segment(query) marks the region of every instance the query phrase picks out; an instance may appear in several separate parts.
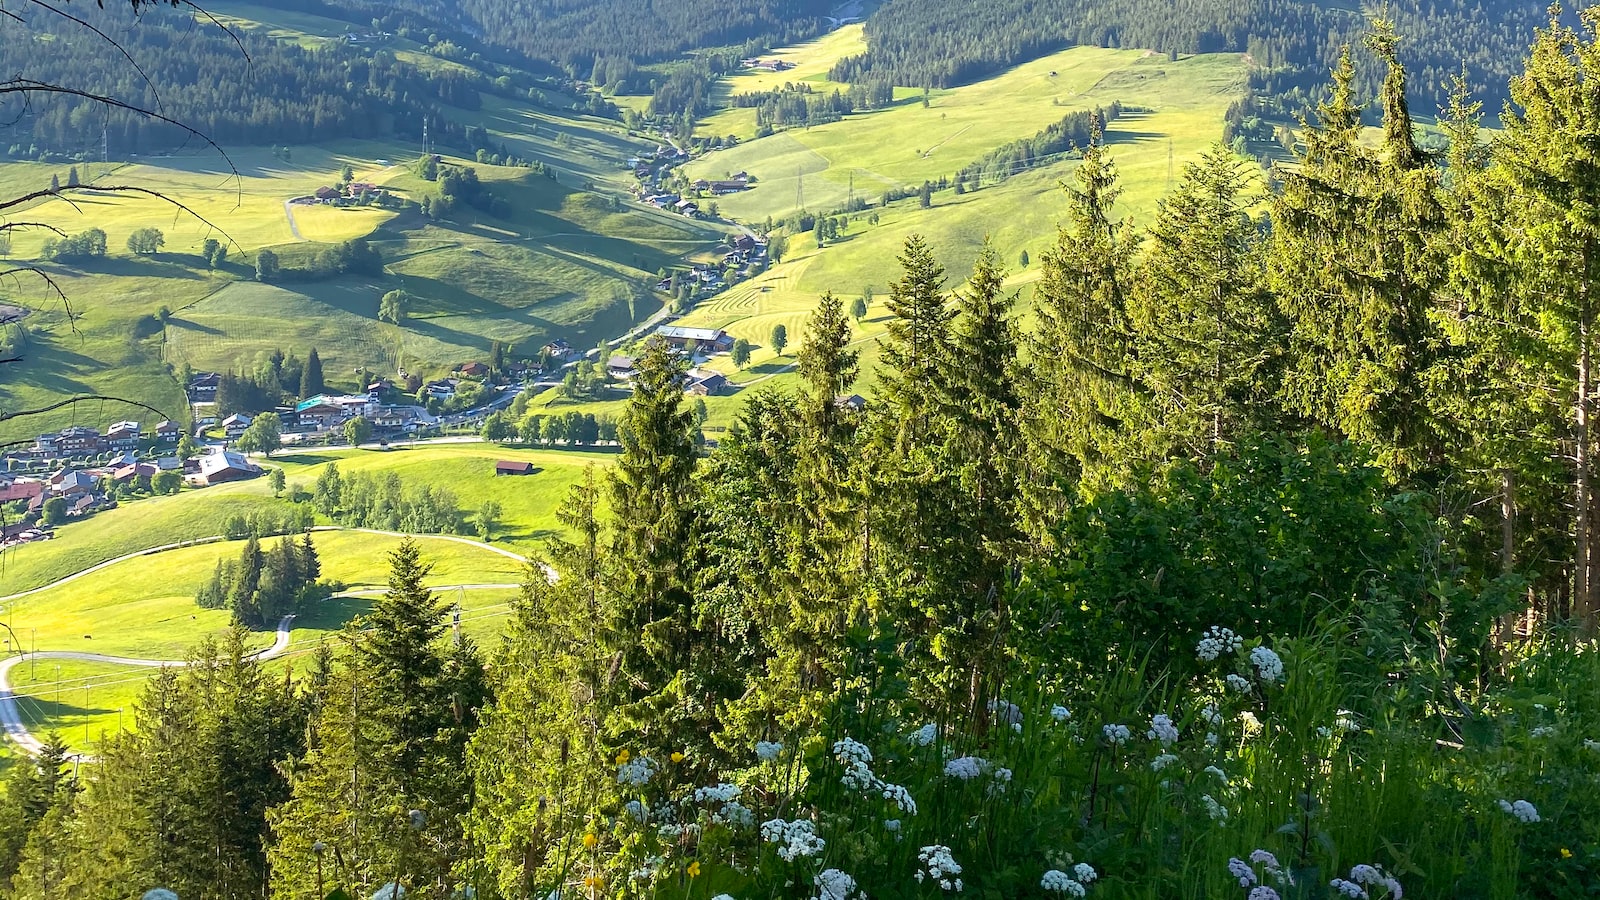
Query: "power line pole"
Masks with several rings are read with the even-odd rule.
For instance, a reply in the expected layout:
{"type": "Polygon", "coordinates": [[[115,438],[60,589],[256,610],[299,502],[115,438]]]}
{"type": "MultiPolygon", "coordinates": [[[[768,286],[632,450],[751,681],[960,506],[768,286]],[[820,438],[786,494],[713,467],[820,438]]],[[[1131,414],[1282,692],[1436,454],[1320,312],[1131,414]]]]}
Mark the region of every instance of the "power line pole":
{"type": "Polygon", "coordinates": [[[805,206],[803,188],[803,168],[797,165],[797,179],[796,210],[802,212],[805,210],[805,206]]]}

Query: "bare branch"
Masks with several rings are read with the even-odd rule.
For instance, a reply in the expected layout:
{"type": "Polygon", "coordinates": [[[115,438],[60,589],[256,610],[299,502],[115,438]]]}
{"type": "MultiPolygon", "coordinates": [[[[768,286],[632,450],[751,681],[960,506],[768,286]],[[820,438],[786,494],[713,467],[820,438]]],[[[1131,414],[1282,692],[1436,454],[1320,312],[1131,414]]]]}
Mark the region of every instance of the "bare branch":
{"type": "Polygon", "coordinates": [[[18,222],[0,222],[0,232],[9,231],[15,229],[33,228],[46,230],[52,232],[57,235],[63,237],[67,236],[66,232],[61,229],[46,223],[22,221],[18,222]]]}
{"type": "Polygon", "coordinates": [[[41,7],[59,16],[75,23],[93,32],[115,48],[136,70],[155,96],[157,108],[161,108],[163,104],[159,90],[153,81],[133,57],[121,44],[94,25],[61,9],[56,8],[43,0],[25,0],[33,5],[41,7]]]}
{"type": "Polygon", "coordinates": [[[88,184],[43,189],[0,202],[0,211],[39,199],[55,198],[71,204],[81,213],[82,209],[67,195],[72,192],[82,192],[86,191],[141,194],[159,199],[190,215],[210,229],[221,235],[231,244],[238,248],[237,242],[223,229],[182,202],[159,191],[132,185],[110,185],[88,184]]]}
{"type": "Polygon", "coordinates": [[[165,419],[170,418],[163,411],[144,403],[119,397],[104,395],[79,395],[41,406],[12,412],[0,412],[0,422],[8,421],[12,419],[42,414],[81,402],[96,401],[107,401],[134,406],[163,417],[165,419]]]}

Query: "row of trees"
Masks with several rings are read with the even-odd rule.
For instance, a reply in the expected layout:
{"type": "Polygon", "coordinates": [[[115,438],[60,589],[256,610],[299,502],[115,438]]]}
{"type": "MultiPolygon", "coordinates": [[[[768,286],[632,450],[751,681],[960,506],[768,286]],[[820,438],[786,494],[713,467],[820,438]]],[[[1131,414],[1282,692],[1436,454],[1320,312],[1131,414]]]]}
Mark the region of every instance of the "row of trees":
{"type": "Polygon", "coordinates": [[[333,462],[322,470],[313,488],[312,503],[319,512],[339,523],[349,526],[411,533],[456,534],[464,533],[464,517],[454,493],[447,488],[423,485],[407,489],[398,473],[390,471],[376,477],[366,471],[343,476],[333,462]]]}

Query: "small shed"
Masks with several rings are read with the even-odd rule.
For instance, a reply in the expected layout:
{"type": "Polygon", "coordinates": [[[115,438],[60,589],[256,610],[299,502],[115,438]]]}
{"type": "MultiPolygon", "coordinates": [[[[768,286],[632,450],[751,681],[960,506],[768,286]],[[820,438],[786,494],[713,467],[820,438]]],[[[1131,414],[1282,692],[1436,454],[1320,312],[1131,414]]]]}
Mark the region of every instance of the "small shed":
{"type": "Polygon", "coordinates": [[[534,474],[535,468],[532,463],[516,461],[501,460],[496,463],[495,476],[517,476],[534,474]]]}

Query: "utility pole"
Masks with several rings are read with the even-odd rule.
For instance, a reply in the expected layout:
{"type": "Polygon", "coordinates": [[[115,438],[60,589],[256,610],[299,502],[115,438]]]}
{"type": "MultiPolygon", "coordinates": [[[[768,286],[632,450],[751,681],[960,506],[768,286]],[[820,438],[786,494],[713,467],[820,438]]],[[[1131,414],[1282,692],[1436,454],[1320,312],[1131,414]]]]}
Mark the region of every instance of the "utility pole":
{"type": "Polygon", "coordinates": [[[803,168],[797,165],[797,182],[796,205],[797,211],[804,212],[805,206],[803,188],[803,168]]]}

